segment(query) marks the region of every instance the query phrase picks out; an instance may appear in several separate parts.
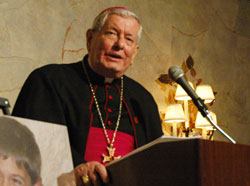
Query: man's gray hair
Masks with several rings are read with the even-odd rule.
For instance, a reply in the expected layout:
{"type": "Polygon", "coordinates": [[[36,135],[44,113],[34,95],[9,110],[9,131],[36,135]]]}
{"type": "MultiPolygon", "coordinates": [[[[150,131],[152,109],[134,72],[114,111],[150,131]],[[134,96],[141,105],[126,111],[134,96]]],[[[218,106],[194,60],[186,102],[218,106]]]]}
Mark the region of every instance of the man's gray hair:
{"type": "Polygon", "coordinates": [[[139,24],[138,36],[137,43],[139,43],[141,36],[142,31],[142,27],[140,23],[140,21],[136,14],[126,9],[116,8],[112,8],[105,11],[105,10],[98,15],[95,19],[92,25],[92,29],[95,31],[100,31],[102,27],[105,23],[109,15],[114,14],[121,15],[119,16],[126,17],[131,17],[135,19],[136,19],[139,24]]]}

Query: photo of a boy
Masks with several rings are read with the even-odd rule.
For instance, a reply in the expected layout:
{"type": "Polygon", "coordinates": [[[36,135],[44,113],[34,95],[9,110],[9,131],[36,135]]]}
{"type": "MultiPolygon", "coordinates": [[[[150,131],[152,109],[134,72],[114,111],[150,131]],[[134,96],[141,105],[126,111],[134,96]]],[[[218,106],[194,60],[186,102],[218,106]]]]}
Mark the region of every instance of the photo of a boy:
{"type": "Polygon", "coordinates": [[[15,120],[10,121],[7,117],[8,123],[4,122],[3,117],[0,122],[0,186],[42,186],[41,173],[41,155],[40,150],[37,144],[33,134],[28,128],[15,120]]]}

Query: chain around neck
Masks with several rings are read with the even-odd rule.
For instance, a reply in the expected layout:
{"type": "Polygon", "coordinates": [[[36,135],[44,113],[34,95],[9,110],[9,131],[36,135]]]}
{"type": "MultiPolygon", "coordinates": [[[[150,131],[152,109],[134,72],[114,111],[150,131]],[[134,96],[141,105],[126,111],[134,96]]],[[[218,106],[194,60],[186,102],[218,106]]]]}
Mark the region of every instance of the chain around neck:
{"type": "Polygon", "coordinates": [[[123,75],[121,78],[121,85],[120,100],[119,111],[117,120],[116,125],[115,132],[114,130],[112,141],[110,142],[109,136],[108,136],[104,121],[103,120],[102,115],[100,111],[100,109],[95,93],[93,86],[91,82],[88,74],[84,64],[84,61],[82,61],[82,65],[88,81],[90,88],[91,91],[96,105],[97,110],[99,117],[100,120],[103,128],[104,134],[106,138],[108,145],[108,146],[112,147],[114,143],[116,135],[120,122],[121,115],[122,109],[123,92],[124,83],[123,82],[123,75]]]}

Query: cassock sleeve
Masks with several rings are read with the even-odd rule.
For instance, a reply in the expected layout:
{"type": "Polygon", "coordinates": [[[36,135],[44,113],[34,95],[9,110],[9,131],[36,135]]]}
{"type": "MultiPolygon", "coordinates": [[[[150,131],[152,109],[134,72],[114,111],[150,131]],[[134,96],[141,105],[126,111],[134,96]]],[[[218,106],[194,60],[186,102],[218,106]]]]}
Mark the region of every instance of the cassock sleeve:
{"type": "Polygon", "coordinates": [[[154,100],[153,100],[151,104],[147,106],[152,109],[150,109],[149,112],[148,116],[151,116],[148,119],[150,124],[151,125],[147,127],[149,127],[147,131],[150,131],[148,132],[148,136],[150,140],[151,141],[152,141],[159,137],[163,135],[161,124],[160,113],[159,115],[158,107],[154,100]]]}
{"type": "Polygon", "coordinates": [[[58,93],[57,85],[56,84],[56,80],[50,78],[49,73],[44,73],[47,71],[43,71],[39,69],[32,72],[27,79],[22,88],[16,102],[13,110],[12,115],[15,116],[32,119],[42,121],[60,124],[66,125],[65,117],[63,108],[63,104],[58,93]]]}
{"type": "MultiPolygon", "coordinates": [[[[62,98],[65,93],[64,91],[64,83],[62,79],[63,74],[56,69],[48,68],[42,68],[36,70],[31,73],[25,82],[21,90],[14,107],[12,114],[14,116],[20,117],[42,121],[53,123],[60,124],[68,126],[69,124],[66,119],[67,114],[66,112],[64,100],[62,98]]],[[[84,156],[80,152],[75,149],[78,148],[71,144],[76,140],[74,134],[70,139],[72,157],[73,157],[74,166],[86,162],[83,158],[84,156]]],[[[79,142],[80,144],[83,142],[79,142]]]]}
{"type": "Polygon", "coordinates": [[[133,87],[127,90],[131,96],[129,106],[135,114],[133,115],[138,116],[139,122],[142,124],[137,124],[134,126],[138,129],[136,131],[138,139],[138,145],[141,146],[154,140],[159,137],[163,135],[162,129],[161,126],[161,121],[158,109],[158,107],[153,97],[150,92],[148,92],[145,88],[140,85],[136,84],[136,86],[132,86],[132,82],[128,87],[133,87]],[[142,125],[142,129],[140,131],[139,125],[142,125]]]}
{"type": "Polygon", "coordinates": [[[143,103],[143,107],[140,109],[144,109],[145,111],[143,114],[144,121],[146,124],[146,131],[147,139],[148,139],[147,143],[150,142],[163,135],[161,124],[161,121],[158,109],[158,107],[152,96],[152,94],[150,97],[151,99],[144,100],[143,103]]]}

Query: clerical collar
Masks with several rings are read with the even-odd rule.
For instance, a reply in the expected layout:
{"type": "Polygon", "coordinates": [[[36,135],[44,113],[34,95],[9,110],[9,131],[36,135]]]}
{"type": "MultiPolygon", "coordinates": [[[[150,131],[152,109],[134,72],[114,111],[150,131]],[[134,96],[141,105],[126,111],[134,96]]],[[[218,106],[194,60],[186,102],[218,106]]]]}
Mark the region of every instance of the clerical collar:
{"type": "MultiPolygon", "coordinates": [[[[111,84],[113,82],[114,78],[106,77],[104,77],[104,83],[108,83],[111,84]]],[[[93,72],[94,72],[93,68],[90,62],[89,63],[89,58],[87,61],[89,66],[93,72]]]]}
{"type": "Polygon", "coordinates": [[[113,82],[114,78],[105,77],[105,83],[107,83],[111,84],[113,82]]]}

